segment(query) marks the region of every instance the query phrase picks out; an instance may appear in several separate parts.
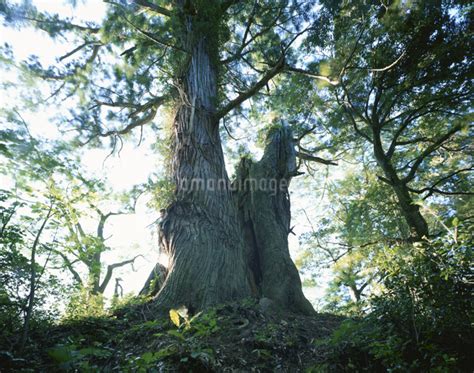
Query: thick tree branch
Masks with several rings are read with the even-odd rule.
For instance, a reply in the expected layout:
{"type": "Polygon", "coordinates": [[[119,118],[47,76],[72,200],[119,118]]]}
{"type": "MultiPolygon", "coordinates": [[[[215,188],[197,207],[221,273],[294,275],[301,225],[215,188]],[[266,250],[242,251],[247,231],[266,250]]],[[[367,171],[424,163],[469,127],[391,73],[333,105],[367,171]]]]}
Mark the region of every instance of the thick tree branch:
{"type": "Polygon", "coordinates": [[[297,151],[296,154],[297,157],[304,160],[314,162],[320,163],[328,165],[339,165],[335,161],[329,160],[324,159],[313,155],[302,152],[297,151]]]}
{"type": "Polygon", "coordinates": [[[274,67],[266,72],[263,77],[249,89],[241,94],[231,101],[215,114],[216,119],[220,119],[230,112],[232,110],[237,107],[245,101],[255,95],[261,89],[266,86],[269,81],[279,73],[283,70],[285,63],[284,56],[281,57],[274,67]]]}
{"type": "Polygon", "coordinates": [[[307,135],[313,132],[317,127],[317,125],[313,125],[312,127],[307,129],[303,131],[302,132],[302,133],[297,136],[296,141],[298,144],[299,146],[300,141],[307,135]]]}
{"type": "Polygon", "coordinates": [[[170,17],[172,16],[172,12],[165,8],[155,4],[149,1],[143,0],[133,0],[134,3],[138,5],[154,12],[165,16],[170,17]]]}

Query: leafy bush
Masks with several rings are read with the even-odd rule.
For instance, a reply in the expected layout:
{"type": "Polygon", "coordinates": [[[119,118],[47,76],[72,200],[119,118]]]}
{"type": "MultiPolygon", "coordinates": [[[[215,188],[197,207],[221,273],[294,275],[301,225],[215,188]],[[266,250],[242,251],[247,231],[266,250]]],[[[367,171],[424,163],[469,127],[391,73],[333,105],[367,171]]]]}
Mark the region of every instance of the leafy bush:
{"type": "Polygon", "coordinates": [[[65,313],[64,318],[70,320],[75,320],[90,317],[99,317],[106,316],[108,313],[104,306],[104,296],[101,294],[92,294],[89,289],[85,288],[80,288],[72,295],[66,309],[65,313]]]}
{"type": "Polygon", "coordinates": [[[454,225],[451,235],[437,238],[429,242],[418,243],[404,247],[388,248],[385,259],[381,266],[385,273],[383,282],[385,289],[380,295],[371,298],[371,312],[360,320],[351,320],[344,323],[333,336],[330,343],[334,349],[332,362],[341,369],[354,369],[370,371],[388,371],[395,372],[418,371],[432,371],[439,372],[466,371],[474,365],[472,356],[474,335],[471,325],[473,312],[472,289],[472,243],[471,226],[458,227],[454,225]]]}
{"type": "Polygon", "coordinates": [[[20,216],[19,212],[24,206],[8,191],[0,190],[0,326],[0,350],[12,350],[18,347],[24,326],[24,322],[30,291],[31,271],[36,270],[36,279],[34,307],[30,322],[30,329],[47,324],[56,319],[58,310],[55,306],[63,289],[61,283],[57,277],[45,271],[44,267],[37,262],[32,263],[31,256],[32,239],[27,230],[32,224],[32,220],[24,214],[20,216]]]}

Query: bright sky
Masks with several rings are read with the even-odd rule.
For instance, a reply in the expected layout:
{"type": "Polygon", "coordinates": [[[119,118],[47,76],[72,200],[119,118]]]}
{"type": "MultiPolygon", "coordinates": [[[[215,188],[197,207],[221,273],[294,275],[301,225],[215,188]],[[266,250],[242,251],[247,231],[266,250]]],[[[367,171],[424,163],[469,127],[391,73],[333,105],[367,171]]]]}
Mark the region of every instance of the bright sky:
{"type": "MultiPolygon", "coordinates": [[[[152,235],[153,228],[148,227],[157,219],[157,213],[146,208],[146,197],[139,200],[135,214],[111,218],[106,230],[106,237],[110,236],[107,244],[115,249],[104,255],[105,263],[110,263],[129,258],[142,253],[145,258],[136,260],[135,272],[128,266],[115,274],[123,278],[124,292],[138,292],[158,259],[158,251],[156,240],[152,235]]],[[[146,181],[150,173],[160,168],[157,156],[150,149],[150,145],[153,141],[153,135],[150,130],[140,148],[133,144],[126,143],[119,156],[107,157],[109,150],[86,150],[82,159],[83,166],[92,174],[106,177],[115,190],[126,190],[139,183],[146,181]]],[[[0,26],[0,46],[7,42],[13,46],[16,58],[25,59],[32,54],[39,56],[44,65],[56,64],[56,57],[69,51],[72,47],[53,43],[47,36],[35,31],[22,29],[21,32],[0,26]]],[[[309,231],[311,227],[302,211],[304,208],[310,217],[321,215],[327,201],[314,191],[305,197],[292,193],[293,222],[295,235],[289,235],[292,255],[298,252],[298,235],[309,231]]],[[[33,3],[40,9],[79,19],[95,20],[100,21],[104,14],[105,6],[101,0],[80,1],[75,9],[64,1],[50,0],[34,0],[33,3]]],[[[50,119],[54,114],[54,109],[47,112],[22,113],[34,137],[55,138],[60,134],[50,119]]],[[[9,107],[15,100],[15,91],[10,94],[0,96],[0,107],[9,107]]],[[[321,287],[317,289],[305,289],[307,296],[313,300],[321,296],[324,289],[321,287]]],[[[292,190],[307,188],[302,177],[292,181],[292,190]]],[[[3,74],[0,80],[15,80],[15,74],[3,74]]],[[[108,295],[112,294],[114,281],[112,280],[108,289],[108,295]]],[[[257,150],[251,144],[250,149],[257,150]]],[[[94,228],[91,221],[90,229],[94,228]]],[[[321,173],[325,168],[321,166],[321,173]]]]}

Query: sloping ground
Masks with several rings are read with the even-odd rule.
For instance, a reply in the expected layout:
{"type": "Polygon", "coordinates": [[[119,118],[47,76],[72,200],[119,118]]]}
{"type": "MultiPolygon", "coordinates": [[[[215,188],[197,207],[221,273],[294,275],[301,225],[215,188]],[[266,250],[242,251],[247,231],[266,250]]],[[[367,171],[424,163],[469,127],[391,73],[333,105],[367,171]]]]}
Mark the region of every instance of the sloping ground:
{"type": "Polygon", "coordinates": [[[35,344],[28,350],[29,361],[3,359],[3,371],[8,371],[7,364],[13,371],[96,371],[109,372],[134,371],[147,372],[290,372],[319,371],[325,362],[329,352],[321,341],[328,337],[342,321],[340,317],[327,314],[318,314],[312,317],[282,314],[273,309],[269,302],[248,302],[223,305],[194,316],[187,316],[184,310],[172,310],[169,316],[156,320],[152,316],[153,312],[146,304],[125,308],[112,317],[96,319],[84,319],[71,322],[32,335],[35,344]]]}

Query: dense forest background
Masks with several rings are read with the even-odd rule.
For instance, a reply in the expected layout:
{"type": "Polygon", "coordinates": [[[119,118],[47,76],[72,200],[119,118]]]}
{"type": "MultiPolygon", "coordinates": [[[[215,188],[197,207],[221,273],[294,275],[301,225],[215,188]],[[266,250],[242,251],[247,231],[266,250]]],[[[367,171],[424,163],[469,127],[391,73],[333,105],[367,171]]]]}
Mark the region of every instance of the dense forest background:
{"type": "Polygon", "coordinates": [[[0,1],[0,175],[0,370],[159,371],[222,371],[229,369],[248,371],[472,371],[473,329],[473,173],[472,114],[473,82],[472,3],[461,1],[304,1],[160,0],[72,1],[0,1]],[[181,181],[196,177],[233,183],[254,179],[289,184],[286,190],[188,191],[181,181]]]}

